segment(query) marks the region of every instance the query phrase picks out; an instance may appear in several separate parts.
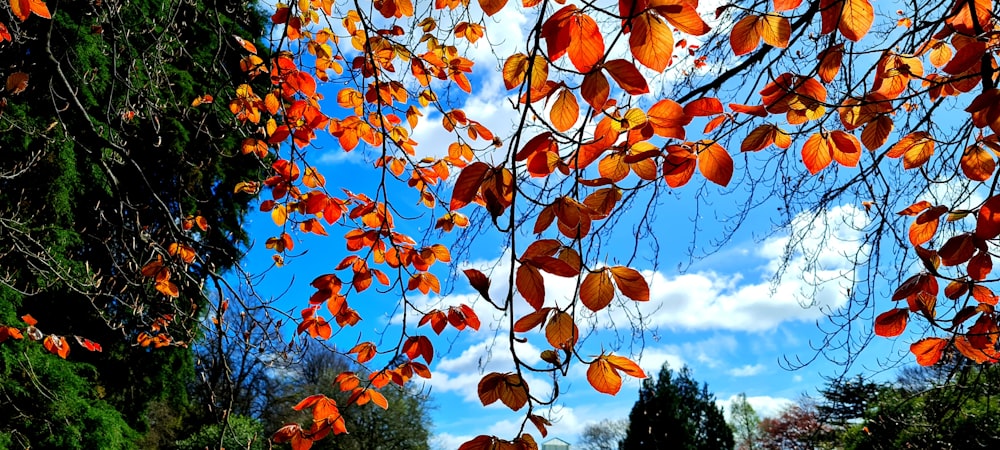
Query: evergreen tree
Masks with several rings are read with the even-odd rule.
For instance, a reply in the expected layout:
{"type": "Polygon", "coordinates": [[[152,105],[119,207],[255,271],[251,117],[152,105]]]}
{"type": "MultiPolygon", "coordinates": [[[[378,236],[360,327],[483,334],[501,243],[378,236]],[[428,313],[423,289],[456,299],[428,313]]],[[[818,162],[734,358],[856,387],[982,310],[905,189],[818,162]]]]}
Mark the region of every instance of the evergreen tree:
{"type": "Polygon", "coordinates": [[[263,20],[251,2],[241,0],[48,2],[52,19],[32,16],[22,21],[10,16],[10,7],[0,7],[0,19],[13,38],[0,44],[0,79],[8,83],[0,95],[0,240],[0,324],[24,328],[23,315],[30,314],[45,334],[67,337],[72,349],[66,361],[43,350],[40,341],[4,342],[0,347],[0,437],[15,447],[54,448],[155,448],[168,441],[139,440],[139,434],[164,437],[176,434],[191,410],[186,391],[194,373],[191,353],[186,343],[197,337],[196,328],[206,304],[205,285],[238,260],[244,236],[239,225],[250,196],[232,193],[235,182],[258,174],[264,166],[256,158],[240,155],[237,127],[225,104],[191,105],[205,94],[225,99],[239,75],[243,49],[231,36],[261,36],[263,20]],[[103,352],[89,352],[76,345],[74,335],[102,344],[103,352]],[[168,272],[141,270],[157,259],[169,270],[169,282],[156,283],[168,272]],[[176,248],[192,249],[193,261],[181,261],[176,248]],[[146,411],[156,401],[163,412],[156,421],[146,411]]]}
{"type": "Polygon", "coordinates": [[[698,385],[693,379],[689,368],[685,367],[675,374],[665,363],[655,381],[651,379],[643,380],[638,399],[630,413],[628,433],[621,446],[622,450],[669,449],[688,450],[730,450],[735,446],[732,431],[726,423],[723,413],[715,403],[715,397],[708,391],[707,384],[698,385]]]}

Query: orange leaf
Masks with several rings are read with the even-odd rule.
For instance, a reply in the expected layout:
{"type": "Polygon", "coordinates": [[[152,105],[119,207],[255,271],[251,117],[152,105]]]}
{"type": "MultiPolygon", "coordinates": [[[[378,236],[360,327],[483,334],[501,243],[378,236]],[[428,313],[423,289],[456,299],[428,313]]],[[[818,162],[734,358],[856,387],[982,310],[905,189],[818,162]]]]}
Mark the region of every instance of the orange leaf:
{"type": "Polygon", "coordinates": [[[499,400],[516,412],[528,402],[528,390],[526,384],[519,375],[510,373],[504,374],[493,372],[481,378],[478,387],[478,394],[481,401],[484,406],[491,404],[499,400]]]}
{"type": "Polygon", "coordinates": [[[479,4],[487,16],[491,16],[503,9],[506,4],[508,0],[479,0],[479,4]]]}
{"type": "Polygon", "coordinates": [[[929,133],[925,132],[912,132],[904,137],[887,152],[887,157],[894,158],[904,157],[904,169],[910,169],[918,167],[922,165],[928,161],[934,152],[935,143],[929,133]]]}
{"type": "Polygon", "coordinates": [[[975,181],[986,181],[991,178],[996,168],[996,163],[991,153],[977,145],[973,145],[966,148],[960,161],[962,170],[966,177],[975,181]]]}
{"type": "MultiPolygon", "coordinates": [[[[741,152],[754,151],[759,151],[775,143],[775,139],[780,132],[777,126],[770,124],[766,124],[760,126],[755,129],[745,138],[741,144],[741,152]]],[[[782,133],[780,134],[787,136],[782,133]]]]}
{"type": "Polygon", "coordinates": [[[625,296],[635,301],[649,301],[649,287],[644,277],[637,270],[623,266],[617,266],[610,269],[611,272],[619,291],[625,296]]]}
{"type": "Polygon", "coordinates": [[[683,107],[683,113],[687,116],[710,116],[723,113],[724,112],[722,104],[717,98],[711,97],[705,97],[694,100],[683,107]]]}
{"type": "Polygon", "coordinates": [[[530,313],[519,319],[514,323],[513,330],[520,333],[526,332],[540,325],[544,322],[552,308],[541,308],[540,310],[530,313]]]}
{"type": "Polygon", "coordinates": [[[363,364],[373,359],[377,353],[377,349],[374,343],[368,342],[365,342],[358,344],[348,351],[348,353],[357,353],[357,363],[363,364]]]}
{"type": "Polygon", "coordinates": [[[758,32],[757,23],[760,17],[752,14],[736,22],[730,35],[730,44],[736,56],[741,56],[750,53],[759,46],[761,37],[758,32]]]}
{"type": "Polygon", "coordinates": [[[590,364],[587,373],[588,382],[599,392],[612,395],[616,395],[621,388],[622,380],[616,369],[602,356],[590,364]]]}
{"type": "Polygon", "coordinates": [[[596,110],[600,111],[604,110],[606,104],[610,93],[610,86],[605,75],[599,71],[593,71],[584,76],[581,87],[581,97],[596,110]]]}
{"type": "Polygon", "coordinates": [[[659,16],[650,9],[631,20],[632,28],[629,40],[631,51],[636,60],[645,66],[657,72],[662,72],[669,65],[674,45],[674,40],[672,32],[667,24],[662,21],[659,16]]]}
{"type": "Polygon", "coordinates": [[[724,187],[728,185],[732,177],[734,169],[732,157],[728,154],[727,150],[717,143],[713,142],[701,141],[695,147],[701,147],[698,153],[698,168],[706,179],[724,187]]]}
{"type": "Polygon", "coordinates": [[[550,117],[553,127],[562,132],[570,129],[576,122],[579,116],[579,106],[575,95],[572,90],[565,88],[561,89],[550,111],[550,117]]]}
{"type": "Polygon", "coordinates": [[[700,36],[709,32],[710,28],[701,17],[696,10],[697,2],[693,2],[688,0],[659,0],[661,1],[651,2],[656,4],[652,7],[663,16],[668,22],[681,31],[689,35],[700,36]]]}
{"type": "MultiPolygon", "coordinates": [[[[664,137],[671,137],[679,139],[684,139],[685,135],[685,131],[683,127],[691,123],[692,117],[684,111],[687,107],[682,108],[678,103],[668,99],[664,99],[659,101],[649,108],[646,115],[648,123],[653,128],[653,132],[658,135],[664,137]]],[[[692,110],[701,108],[701,106],[696,106],[691,108],[692,110]]]]}
{"type": "Polygon", "coordinates": [[[848,167],[856,167],[860,161],[861,153],[861,145],[854,135],[838,130],[829,133],[828,138],[828,145],[831,151],[833,159],[842,165],[848,167]]]}
{"type": "Polygon", "coordinates": [[[971,259],[976,250],[976,245],[972,234],[968,233],[964,233],[953,237],[946,241],[944,245],[939,249],[938,253],[941,259],[941,264],[945,266],[954,266],[965,263],[971,259]]]}
{"type": "Polygon", "coordinates": [[[774,0],[775,11],[780,12],[791,10],[797,8],[802,2],[802,0],[774,0]]]}
{"type": "Polygon", "coordinates": [[[894,122],[889,116],[881,115],[867,124],[862,132],[861,139],[862,142],[868,150],[875,150],[885,144],[894,127],[894,122]]]}
{"type": "Polygon", "coordinates": [[[402,347],[402,352],[408,356],[410,360],[414,360],[418,357],[422,357],[429,365],[432,361],[434,356],[433,346],[429,339],[425,336],[410,336],[404,343],[402,347]]]}
{"type": "Polygon", "coordinates": [[[940,222],[940,217],[949,209],[944,206],[936,206],[920,214],[911,226],[909,232],[909,238],[912,245],[917,246],[921,245],[931,240],[936,232],[940,222]]]}
{"type": "Polygon", "coordinates": [[[609,74],[621,88],[631,95],[640,95],[650,92],[646,80],[634,65],[626,60],[622,59],[616,59],[607,62],[603,65],[609,74]]]}
{"type": "Polygon", "coordinates": [[[875,319],[875,334],[884,337],[894,337],[902,334],[906,326],[909,314],[909,310],[904,308],[896,308],[881,314],[875,319]]]}
{"type": "Polygon", "coordinates": [[[838,73],[842,65],[843,51],[844,47],[842,43],[828,48],[822,51],[818,56],[819,61],[818,74],[821,80],[825,83],[831,83],[838,73]]]}
{"type": "Polygon", "coordinates": [[[7,78],[6,83],[6,91],[10,92],[13,95],[19,94],[27,89],[29,76],[24,72],[19,71],[11,73],[7,78]]]}
{"type": "Polygon", "coordinates": [[[992,270],[992,259],[989,253],[981,251],[970,259],[967,270],[970,278],[979,281],[984,280],[992,270]]]}
{"type": "Polygon", "coordinates": [[[605,358],[612,366],[630,376],[642,379],[647,378],[647,376],[643,370],[634,362],[627,358],[620,356],[609,354],[605,358]]]}
{"type": "Polygon", "coordinates": [[[549,320],[545,328],[545,334],[548,341],[554,348],[565,349],[569,349],[574,347],[579,337],[579,332],[571,315],[561,311],[556,311],[549,320]]]}
{"type": "Polygon", "coordinates": [[[518,267],[516,274],[515,283],[518,291],[524,298],[535,310],[539,310],[544,303],[545,293],[544,281],[538,269],[527,264],[523,264],[518,267]]]}
{"type": "Polygon", "coordinates": [[[43,341],[43,345],[49,352],[58,356],[63,359],[67,358],[69,351],[69,345],[67,340],[63,337],[52,335],[47,335],[43,341]]]}
{"type": "Polygon", "coordinates": [[[580,298],[584,305],[591,310],[596,312],[608,306],[614,297],[614,287],[606,269],[601,271],[589,273],[584,279],[580,288],[580,298]]]}
{"type": "Polygon", "coordinates": [[[937,363],[941,358],[943,350],[948,345],[948,340],[941,338],[932,338],[923,339],[911,345],[910,350],[916,357],[918,363],[922,366],[931,366],[937,363]]]}
{"type": "Polygon", "coordinates": [[[815,175],[827,167],[833,161],[832,153],[827,140],[823,137],[821,133],[817,132],[808,139],[803,146],[802,151],[802,156],[804,164],[811,174],[815,175]]]}
{"type": "Polygon", "coordinates": [[[22,22],[27,20],[31,13],[30,0],[10,0],[10,7],[15,17],[16,17],[22,22]]]}
{"type": "Polygon", "coordinates": [[[684,153],[671,153],[667,155],[663,164],[663,175],[666,182],[671,188],[677,188],[686,184],[692,177],[697,164],[697,156],[684,149],[684,153]]]}
{"type": "Polygon", "coordinates": [[[820,5],[822,23],[821,33],[826,34],[838,29],[845,38],[857,42],[869,31],[874,19],[874,10],[869,0],[821,0],[820,5]]]}
{"type": "Polygon", "coordinates": [[[765,43],[777,48],[785,48],[788,46],[791,30],[788,18],[774,14],[767,14],[760,17],[756,23],[757,31],[765,43]]]}

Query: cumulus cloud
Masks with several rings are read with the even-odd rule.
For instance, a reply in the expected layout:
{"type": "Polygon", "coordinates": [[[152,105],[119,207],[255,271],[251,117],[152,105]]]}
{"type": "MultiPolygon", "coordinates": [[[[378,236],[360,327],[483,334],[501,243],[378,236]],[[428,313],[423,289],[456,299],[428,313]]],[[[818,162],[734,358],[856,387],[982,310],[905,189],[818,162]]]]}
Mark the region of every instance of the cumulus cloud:
{"type": "Polygon", "coordinates": [[[731,369],[726,372],[735,377],[748,377],[757,375],[764,372],[766,370],[766,366],[762,364],[757,364],[753,365],[744,365],[740,367],[731,369]]]}

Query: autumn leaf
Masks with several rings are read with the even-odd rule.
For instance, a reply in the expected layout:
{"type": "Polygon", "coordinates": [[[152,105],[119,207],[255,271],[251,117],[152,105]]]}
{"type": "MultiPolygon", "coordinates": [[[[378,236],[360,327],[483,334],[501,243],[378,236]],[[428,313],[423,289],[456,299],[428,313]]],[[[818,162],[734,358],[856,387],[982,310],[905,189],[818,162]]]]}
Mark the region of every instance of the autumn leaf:
{"type": "Polygon", "coordinates": [[[943,350],[948,344],[948,340],[940,338],[931,338],[925,338],[911,345],[910,350],[916,357],[918,364],[922,366],[931,366],[937,363],[941,358],[943,350]]]}
{"type": "Polygon", "coordinates": [[[566,131],[573,127],[579,117],[579,106],[575,95],[572,90],[566,88],[561,90],[552,106],[550,113],[550,117],[553,127],[560,131],[566,131]]]}
{"type": "Polygon", "coordinates": [[[586,307],[592,311],[600,311],[609,305],[615,294],[614,286],[611,282],[611,278],[608,274],[608,270],[600,270],[600,271],[588,273],[580,285],[580,299],[586,307]]]}
{"type": "Polygon", "coordinates": [[[579,331],[572,317],[567,313],[560,311],[556,311],[551,317],[545,328],[545,334],[548,341],[554,348],[561,349],[572,349],[579,338],[579,331]]]}
{"type": "Polygon", "coordinates": [[[649,287],[644,277],[637,270],[624,266],[616,266],[609,269],[619,291],[625,296],[635,301],[648,301],[650,292],[649,287]]]}
{"type": "Polygon", "coordinates": [[[662,72],[670,63],[674,45],[673,35],[668,25],[656,14],[652,10],[648,10],[632,20],[632,28],[629,37],[629,42],[631,51],[636,60],[648,68],[657,72],[662,72]]]}
{"type": "Polygon", "coordinates": [[[631,63],[623,59],[617,59],[608,61],[604,64],[604,68],[620,87],[630,95],[641,95],[649,92],[649,88],[645,79],[635,66],[631,63]]]}
{"type": "Polygon", "coordinates": [[[733,161],[727,150],[715,142],[701,141],[696,146],[700,148],[698,152],[698,168],[705,177],[710,181],[724,187],[728,186],[734,172],[733,161]]]}
{"type": "Polygon", "coordinates": [[[646,375],[639,366],[627,358],[614,355],[605,355],[601,354],[596,360],[589,364],[587,375],[588,382],[599,392],[615,395],[619,392],[622,382],[620,371],[637,378],[646,378],[646,375]]]}
{"type": "Polygon", "coordinates": [[[478,394],[482,404],[485,406],[493,403],[499,400],[504,404],[516,412],[528,402],[528,389],[527,384],[523,381],[519,375],[511,373],[502,374],[496,372],[492,372],[481,379],[478,385],[478,394]]]}
{"type": "Polygon", "coordinates": [[[881,314],[875,319],[875,334],[884,337],[893,337],[901,335],[905,329],[909,313],[908,309],[896,308],[881,314]]]}

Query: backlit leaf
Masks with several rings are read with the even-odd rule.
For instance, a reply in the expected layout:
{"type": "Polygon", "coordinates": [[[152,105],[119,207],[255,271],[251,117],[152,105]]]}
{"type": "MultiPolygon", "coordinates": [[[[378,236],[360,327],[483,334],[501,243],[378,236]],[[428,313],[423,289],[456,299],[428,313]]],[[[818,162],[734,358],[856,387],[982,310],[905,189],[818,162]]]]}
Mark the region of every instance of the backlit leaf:
{"type": "Polygon", "coordinates": [[[785,48],[788,46],[791,30],[788,18],[774,14],[767,14],[760,17],[756,24],[760,36],[763,40],[767,44],[777,48],[785,48]]]}
{"type": "Polygon", "coordinates": [[[967,178],[976,181],[986,181],[991,178],[996,168],[996,163],[992,154],[976,144],[966,148],[962,156],[960,163],[963,172],[967,178]]]}
{"type": "Polygon", "coordinates": [[[588,273],[581,284],[580,291],[580,298],[583,304],[589,309],[596,312],[608,306],[614,297],[614,286],[609,275],[607,270],[599,270],[601,271],[588,273]]]}
{"type": "Polygon", "coordinates": [[[604,66],[608,73],[622,89],[631,95],[640,95],[650,92],[646,80],[634,65],[628,61],[623,59],[615,59],[605,63],[604,66]]]}
{"type": "Polygon", "coordinates": [[[931,338],[925,338],[911,345],[910,350],[916,357],[917,362],[922,366],[932,366],[940,360],[943,350],[948,345],[948,340],[941,338],[929,337],[931,338]]]}
{"type": "Polygon", "coordinates": [[[991,197],[984,202],[977,215],[977,224],[975,232],[976,236],[982,239],[993,239],[1000,235],[1000,195],[991,197]]]}
{"type": "Polygon", "coordinates": [[[610,270],[616,285],[621,294],[635,301],[648,301],[650,292],[648,285],[644,277],[637,270],[624,266],[614,266],[610,270]]]}
{"type": "Polygon", "coordinates": [[[548,341],[554,348],[563,349],[570,349],[574,347],[579,337],[579,331],[572,317],[567,313],[560,311],[556,311],[549,320],[545,328],[545,334],[548,341]]]}
{"type": "Polygon", "coordinates": [[[518,292],[535,310],[539,310],[544,303],[545,293],[544,281],[538,269],[532,266],[525,264],[521,264],[518,268],[516,272],[515,282],[518,292]]]}
{"type": "Polygon", "coordinates": [[[645,66],[657,72],[664,71],[670,62],[674,44],[673,34],[669,27],[659,16],[650,10],[643,13],[631,21],[632,29],[629,38],[630,49],[635,59],[645,66]]]}
{"type": "Polygon", "coordinates": [[[750,15],[740,20],[734,25],[731,33],[729,33],[730,44],[736,56],[741,56],[750,53],[759,46],[761,37],[758,31],[757,23],[760,17],[754,15],[750,15]]]}
{"type": "Polygon", "coordinates": [[[901,335],[905,329],[909,313],[908,309],[902,308],[896,308],[881,314],[875,319],[875,334],[884,337],[893,337],[901,335]]]}
{"type": "Polygon", "coordinates": [[[579,117],[579,106],[577,102],[576,96],[572,90],[566,88],[561,89],[550,111],[550,117],[553,127],[560,131],[566,131],[573,127],[579,117]]]}
{"type": "Polygon", "coordinates": [[[732,159],[727,150],[714,141],[710,143],[700,143],[697,145],[701,148],[698,154],[698,167],[702,174],[710,181],[724,187],[728,185],[732,177],[734,169],[734,164],[732,159]]]}

